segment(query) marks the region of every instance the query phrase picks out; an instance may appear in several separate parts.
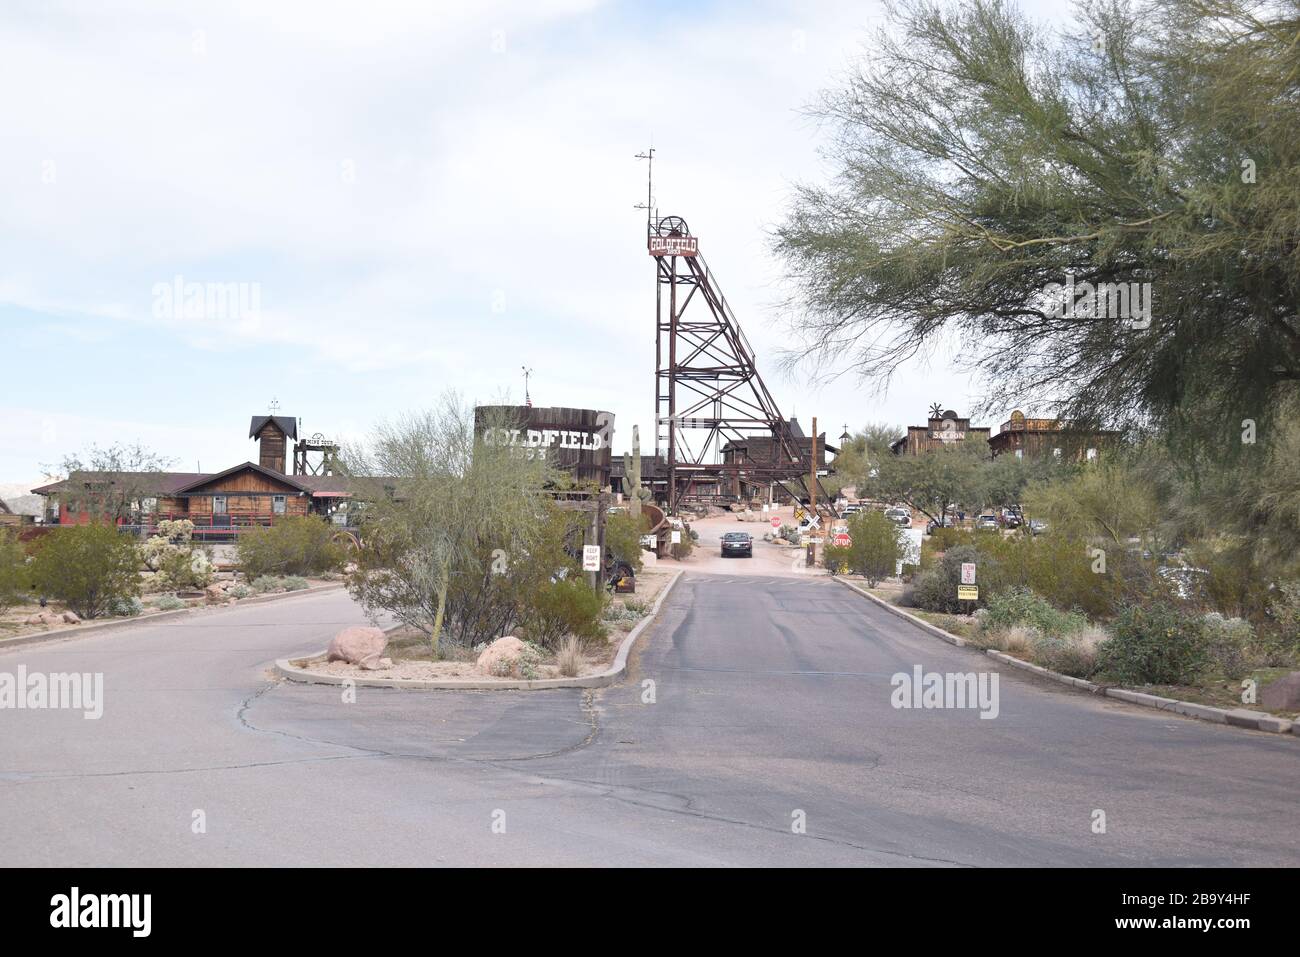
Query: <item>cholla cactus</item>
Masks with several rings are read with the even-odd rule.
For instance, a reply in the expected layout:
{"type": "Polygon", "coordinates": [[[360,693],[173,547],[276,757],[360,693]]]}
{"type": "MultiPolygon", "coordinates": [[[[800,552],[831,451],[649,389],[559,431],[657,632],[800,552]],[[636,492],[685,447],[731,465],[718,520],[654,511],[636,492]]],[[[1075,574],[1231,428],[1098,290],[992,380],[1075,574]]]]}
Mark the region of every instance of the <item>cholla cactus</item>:
{"type": "Polygon", "coordinates": [[[633,424],[633,450],[631,454],[624,453],[624,464],[625,486],[629,500],[631,514],[639,517],[641,513],[641,502],[650,500],[651,492],[642,486],[641,457],[638,426],[633,424]]]}

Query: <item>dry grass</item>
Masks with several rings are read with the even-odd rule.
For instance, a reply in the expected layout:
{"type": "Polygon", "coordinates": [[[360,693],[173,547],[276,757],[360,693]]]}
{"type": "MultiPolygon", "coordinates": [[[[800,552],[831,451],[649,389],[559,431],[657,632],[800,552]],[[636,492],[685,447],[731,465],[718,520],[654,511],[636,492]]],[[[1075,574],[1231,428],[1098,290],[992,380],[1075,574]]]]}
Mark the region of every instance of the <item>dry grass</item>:
{"type": "Polygon", "coordinates": [[[562,676],[569,677],[577,677],[583,662],[583,656],[580,641],[575,637],[569,635],[560,646],[556,654],[556,663],[562,676]]]}

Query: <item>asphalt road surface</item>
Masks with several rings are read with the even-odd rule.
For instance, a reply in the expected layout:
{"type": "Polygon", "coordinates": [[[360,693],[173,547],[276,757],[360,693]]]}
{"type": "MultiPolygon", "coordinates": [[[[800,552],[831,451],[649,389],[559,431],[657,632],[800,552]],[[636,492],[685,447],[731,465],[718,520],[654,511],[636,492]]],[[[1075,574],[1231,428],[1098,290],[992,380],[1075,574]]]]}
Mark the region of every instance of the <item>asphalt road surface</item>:
{"type": "Polygon", "coordinates": [[[0,653],[0,671],[104,672],[104,714],[98,721],[67,711],[0,710],[0,865],[875,865],[924,866],[1051,865],[1300,865],[1300,747],[1296,741],[1173,717],[1071,691],[1011,672],[1000,674],[1000,714],[988,721],[975,710],[892,708],[890,675],[902,671],[970,672],[997,666],[982,655],[942,644],[826,578],[706,575],[690,570],[644,638],[624,684],[597,692],[403,692],[358,688],[356,703],[343,703],[339,688],[275,682],[265,670],[273,658],[317,650],[337,628],[362,621],[360,610],[341,592],[204,612],[177,620],[0,653]],[[1105,833],[1095,833],[1096,810],[1105,812],[1105,833]]]}

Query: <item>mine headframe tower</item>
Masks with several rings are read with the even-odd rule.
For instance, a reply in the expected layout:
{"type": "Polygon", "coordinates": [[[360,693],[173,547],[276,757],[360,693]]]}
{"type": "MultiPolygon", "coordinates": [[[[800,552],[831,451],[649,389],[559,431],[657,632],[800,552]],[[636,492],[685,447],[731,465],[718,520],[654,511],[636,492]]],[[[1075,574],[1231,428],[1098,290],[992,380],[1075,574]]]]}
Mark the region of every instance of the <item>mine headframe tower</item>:
{"type": "Polygon", "coordinates": [[[648,224],[648,249],[656,268],[656,454],[664,456],[669,514],[674,514],[681,503],[740,497],[744,486],[779,485],[797,502],[810,498],[810,482],[816,482],[818,506],[833,514],[834,505],[815,476],[812,450],[793,430],[781,413],[756,368],[753,349],[732,312],[718,282],[699,251],[698,241],[680,216],[653,217],[648,224]]]}

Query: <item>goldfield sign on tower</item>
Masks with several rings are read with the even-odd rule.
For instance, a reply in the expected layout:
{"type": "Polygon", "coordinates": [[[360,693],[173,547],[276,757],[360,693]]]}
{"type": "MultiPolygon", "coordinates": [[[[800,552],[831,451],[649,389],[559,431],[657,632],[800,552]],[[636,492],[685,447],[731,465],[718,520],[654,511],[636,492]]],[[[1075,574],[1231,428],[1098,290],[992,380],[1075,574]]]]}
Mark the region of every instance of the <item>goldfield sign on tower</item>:
{"type": "Polygon", "coordinates": [[[696,256],[698,252],[698,238],[694,236],[670,236],[650,236],[648,242],[649,255],[657,257],[662,256],[696,256]]]}

